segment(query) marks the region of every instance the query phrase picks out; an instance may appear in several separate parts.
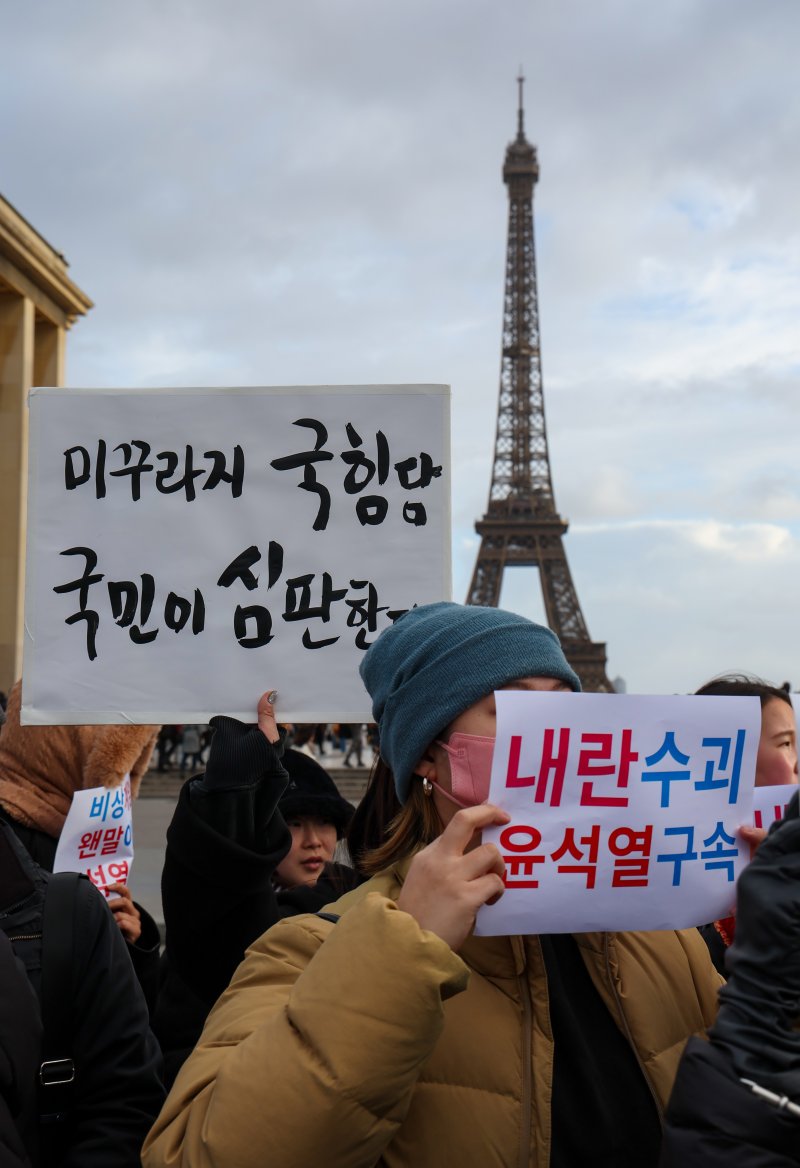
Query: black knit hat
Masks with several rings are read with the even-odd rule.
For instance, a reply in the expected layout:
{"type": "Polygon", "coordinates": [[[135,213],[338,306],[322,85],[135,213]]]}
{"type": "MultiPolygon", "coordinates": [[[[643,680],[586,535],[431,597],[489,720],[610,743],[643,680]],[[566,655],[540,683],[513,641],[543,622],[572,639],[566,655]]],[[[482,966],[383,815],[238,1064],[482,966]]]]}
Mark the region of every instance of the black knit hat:
{"type": "Polygon", "coordinates": [[[337,838],[341,838],[354,812],[353,806],[341,796],[326,770],[304,752],[286,748],[283,753],[282,762],[289,775],[289,784],[278,805],[284,819],[301,815],[317,816],[330,822],[336,827],[337,838]]]}

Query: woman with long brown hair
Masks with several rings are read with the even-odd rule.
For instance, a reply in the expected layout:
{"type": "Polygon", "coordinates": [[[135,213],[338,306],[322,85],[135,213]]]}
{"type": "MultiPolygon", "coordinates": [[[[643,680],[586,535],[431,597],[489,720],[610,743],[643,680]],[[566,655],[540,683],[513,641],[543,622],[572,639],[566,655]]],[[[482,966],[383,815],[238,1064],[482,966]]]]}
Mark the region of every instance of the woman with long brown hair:
{"type": "Polygon", "coordinates": [[[255,942],[211,1015],[197,1047],[183,1068],[143,1152],[146,1168],[261,1168],[267,1163],[287,1168],[341,1168],[541,1165],[562,1168],[612,1163],[617,1168],[656,1168],[661,1138],[660,1117],[685,1039],[712,1022],[720,982],[697,931],[483,938],[472,935],[477,910],[503,894],[503,861],[495,846],[481,842],[481,829],[509,821],[506,813],[486,803],[495,730],[495,690],[510,687],[536,691],[577,690],[581,687],[551,630],[501,610],[442,603],[412,609],[381,635],[366,653],[361,669],[379,728],[382,758],[393,774],[400,809],[380,847],[357,861],[374,876],[321,913],[282,922],[255,942]]]}

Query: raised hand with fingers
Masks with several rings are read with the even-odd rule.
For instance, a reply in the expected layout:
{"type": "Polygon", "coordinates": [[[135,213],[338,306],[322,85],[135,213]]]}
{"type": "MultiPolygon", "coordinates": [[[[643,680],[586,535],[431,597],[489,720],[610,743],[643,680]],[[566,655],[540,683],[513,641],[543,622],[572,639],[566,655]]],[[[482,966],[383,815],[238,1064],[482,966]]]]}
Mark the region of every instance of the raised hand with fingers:
{"type": "Polygon", "coordinates": [[[436,934],[456,951],[473,930],[477,911],[483,904],[495,903],[504,892],[504,864],[498,849],[492,844],[479,844],[479,833],[484,828],[509,822],[507,813],[488,803],[458,811],[438,838],[418,853],[412,861],[397,902],[399,908],[413,916],[421,927],[436,934]]]}

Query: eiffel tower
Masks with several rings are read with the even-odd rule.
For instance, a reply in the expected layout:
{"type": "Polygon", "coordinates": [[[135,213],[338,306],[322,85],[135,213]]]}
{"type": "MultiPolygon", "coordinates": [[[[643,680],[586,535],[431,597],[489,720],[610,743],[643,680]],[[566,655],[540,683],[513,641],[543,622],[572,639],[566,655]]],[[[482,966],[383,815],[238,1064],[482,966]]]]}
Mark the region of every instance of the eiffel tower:
{"type": "Polygon", "coordinates": [[[605,670],[606,659],[605,644],[591,641],[578,599],[562,542],[568,526],[556,510],[548,453],[539,342],[538,307],[533,224],[533,188],[540,175],[536,151],[524,134],[523,77],[519,76],[518,135],[507,148],[502,176],[509,190],[509,221],[505,284],[501,373],[493,471],[486,515],[474,525],[481,542],[466,603],[498,607],[505,567],[533,566],[539,569],[547,623],[560,639],[564,652],[587,691],[614,692],[605,670]]]}

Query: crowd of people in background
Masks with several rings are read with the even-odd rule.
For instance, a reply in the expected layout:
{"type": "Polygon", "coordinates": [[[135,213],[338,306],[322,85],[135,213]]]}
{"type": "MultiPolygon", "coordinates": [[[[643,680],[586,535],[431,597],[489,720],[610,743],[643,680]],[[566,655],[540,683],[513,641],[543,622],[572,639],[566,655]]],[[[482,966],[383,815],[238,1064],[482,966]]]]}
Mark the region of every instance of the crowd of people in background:
{"type": "MultiPolygon", "coordinates": [[[[508,819],[488,802],[485,742],[494,738],[496,689],[577,692],[581,685],[550,630],[504,611],[442,603],[411,610],[380,636],[364,656],[360,673],[372,701],[375,725],[286,726],[279,722],[280,697],[268,688],[257,702],[253,724],[222,716],[205,726],[28,727],[20,724],[20,685],[13,687],[0,737],[0,1164],[5,1168],[262,1168],[459,1165],[642,1168],[784,1168],[800,1164],[800,823],[796,794],[783,824],[751,837],[756,855],[739,882],[736,917],[691,930],[488,938],[472,935],[476,911],[503,893],[502,859],[479,833],[508,819]],[[107,902],[85,881],[51,876],[55,850],[74,791],[131,777],[134,796],[147,767],[186,773],[166,837],[162,885],[165,945],[152,918],[121,883],[107,902]],[[324,764],[371,766],[369,785],[357,809],[342,797],[324,764]],[[474,802],[457,796],[456,769],[465,755],[476,789],[474,802]]],[[[758,696],[763,711],[756,783],[798,783],[795,713],[786,689],[738,676],[713,681],[696,692],[758,696]]]]}
{"type": "MultiPolygon", "coordinates": [[[[379,749],[378,728],[373,724],[345,724],[341,723],[309,724],[286,723],[286,744],[304,751],[309,757],[335,759],[345,766],[370,767],[379,749]]],[[[156,770],[161,773],[174,770],[198,770],[204,765],[208,757],[213,728],[201,725],[163,725],[159,730],[155,754],[156,770]]],[[[4,695],[0,694],[0,707],[4,695]]]]}

